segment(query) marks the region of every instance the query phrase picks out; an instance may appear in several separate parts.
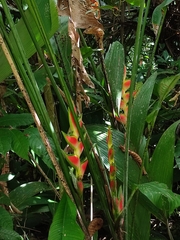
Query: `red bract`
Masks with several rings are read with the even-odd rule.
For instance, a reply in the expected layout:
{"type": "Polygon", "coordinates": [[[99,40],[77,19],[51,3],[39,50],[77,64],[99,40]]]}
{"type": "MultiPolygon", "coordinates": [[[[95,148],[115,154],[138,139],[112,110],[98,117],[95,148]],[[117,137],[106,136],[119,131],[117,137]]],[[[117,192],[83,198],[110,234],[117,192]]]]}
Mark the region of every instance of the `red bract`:
{"type": "Polygon", "coordinates": [[[123,87],[122,91],[125,92],[129,89],[131,84],[131,80],[129,79],[124,81],[123,82],[123,87]]]}
{"type": "Polygon", "coordinates": [[[78,180],[77,183],[78,190],[81,196],[83,194],[83,190],[84,188],[82,180],[78,180]]]}
{"type": "Polygon", "coordinates": [[[87,167],[88,161],[87,159],[86,161],[84,161],[81,165],[81,172],[83,176],[85,172],[87,167]]]}
{"type": "MultiPolygon", "coordinates": [[[[64,153],[65,156],[70,165],[75,169],[76,174],[75,174],[77,181],[77,187],[78,191],[82,196],[83,190],[83,184],[82,179],[86,169],[88,162],[88,160],[85,160],[81,165],[80,157],[84,149],[84,148],[83,144],[81,140],[79,140],[79,133],[73,116],[69,109],[68,112],[70,128],[70,135],[63,133],[63,135],[66,141],[69,145],[73,151],[73,154],[69,155],[66,153],[64,153]]],[[[80,127],[82,127],[83,123],[81,119],[79,121],[80,127]]],[[[76,108],[75,111],[76,113],[76,108]]]]}
{"type": "Polygon", "coordinates": [[[80,161],[79,157],[78,157],[74,155],[67,155],[66,153],[66,157],[71,166],[75,168],[76,169],[78,169],[80,166],[80,161]]]}

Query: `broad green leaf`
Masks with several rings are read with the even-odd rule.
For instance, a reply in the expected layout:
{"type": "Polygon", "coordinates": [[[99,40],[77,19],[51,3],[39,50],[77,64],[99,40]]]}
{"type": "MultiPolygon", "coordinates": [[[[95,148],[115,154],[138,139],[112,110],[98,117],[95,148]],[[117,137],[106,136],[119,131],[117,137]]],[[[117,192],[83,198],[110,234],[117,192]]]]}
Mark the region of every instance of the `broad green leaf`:
{"type": "Polygon", "coordinates": [[[178,140],[175,147],[175,155],[174,155],[176,163],[179,169],[180,169],[180,140],[178,140]]]}
{"type": "Polygon", "coordinates": [[[135,240],[139,240],[141,239],[145,240],[149,240],[150,230],[150,213],[144,206],[139,203],[139,200],[138,200],[134,197],[131,202],[129,208],[129,235],[128,239],[131,240],[131,239],[135,240]]]}
{"type": "Polygon", "coordinates": [[[0,228],[0,240],[23,240],[23,237],[22,237],[16,232],[12,230],[5,228],[0,228]]]}
{"type": "Polygon", "coordinates": [[[21,204],[23,204],[26,200],[42,191],[46,191],[51,189],[46,183],[40,182],[30,182],[26,184],[23,184],[13,190],[9,193],[9,198],[10,198],[12,203],[18,208],[21,209],[21,204]]]}
{"type": "MultiPolygon", "coordinates": [[[[169,190],[165,184],[156,182],[152,182],[148,183],[140,184],[138,187],[139,190],[143,195],[145,197],[150,201],[152,205],[151,204],[150,210],[152,213],[154,215],[160,219],[161,220],[165,222],[166,219],[173,213],[174,209],[178,208],[180,205],[180,195],[174,193],[170,190],[169,190]]],[[[146,200],[144,198],[144,206],[148,208],[150,206],[146,200]]]]}
{"type": "MultiPolygon", "coordinates": [[[[58,28],[58,18],[56,6],[54,1],[46,0],[42,1],[38,1],[38,3],[40,10],[41,15],[44,17],[44,21],[46,26],[46,30],[49,37],[50,38],[58,28]]],[[[36,51],[36,49],[28,32],[24,23],[24,22],[22,18],[17,22],[16,26],[17,30],[22,41],[23,47],[25,50],[27,58],[30,58],[36,51]]],[[[1,82],[12,73],[11,69],[1,48],[0,49],[0,64],[1,68],[0,75],[0,82],[1,82]]],[[[44,45],[44,41],[40,36],[39,31],[36,25],[35,20],[33,15],[28,8],[25,13],[27,18],[31,24],[31,28],[33,29],[34,36],[35,35],[38,42],[39,46],[43,46],[44,45]]],[[[20,55],[18,51],[12,34],[10,30],[9,35],[9,39],[17,55],[20,57],[20,55]]]]}
{"type": "Polygon", "coordinates": [[[3,156],[4,155],[10,150],[11,150],[12,143],[12,139],[11,132],[9,129],[1,129],[0,127],[0,152],[3,156]]]}
{"type": "Polygon", "coordinates": [[[172,0],[163,0],[165,1],[161,1],[163,2],[155,8],[152,15],[152,24],[157,25],[159,26],[160,24],[163,12],[163,8],[168,5],[172,2],[174,1],[172,0]]]}
{"type": "Polygon", "coordinates": [[[124,50],[123,46],[120,42],[116,41],[117,42],[113,42],[108,51],[105,57],[105,62],[106,70],[111,91],[112,101],[113,99],[113,104],[116,109],[116,113],[119,114],[121,98],[122,85],[124,73],[124,50]]]}
{"type": "Polygon", "coordinates": [[[163,183],[165,183],[170,189],[172,186],[173,175],[174,155],[175,135],[175,131],[180,121],[178,121],[173,124],[164,132],[159,141],[154,151],[149,167],[149,176],[152,181],[157,181],[163,183]]]}
{"type": "MultiPolygon", "coordinates": [[[[55,205],[53,204],[57,204],[57,202],[55,202],[55,201],[48,198],[47,198],[40,196],[35,196],[31,197],[25,200],[21,205],[21,210],[26,208],[30,206],[36,206],[45,205],[47,206],[48,204],[48,209],[50,204],[51,204],[55,205]]],[[[49,209],[48,210],[49,212],[49,209]]]]}
{"type": "Polygon", "coordinates": [[[0,207],[0,229],[3,228],[7,229],[8,230],[12,230],[13,228],[13,223],[11,215],[1,206],[0,207]]]}
{"type": "Polygon", "coordinates": [[[84,239],[84,235],[80,227],[77,223],[76,221],[77,215],[77,210],[75,205],[70,199],[66,193],[65,192],[58,206],[51,225],[49,233],[48,240],[55,240],[53,239],[60,240],[82,240],[84,239]]]}
{"type": "Polygon", "coordinates": [[[22,158],[27,160],[29,159],[28,155],[29,149],[29,143],[27,137],[20,131],[15,129],[11,129],[10,132],[11,132],[12,144],[12,149],[16,154],[22,158]]]}
{"type": "Polygon", "coordinates": [[[29,125],[34,123],[34,121],[31,114],[29,113],[23,113],[19,114],[8,114],[1,117],[0,118],[0,126],[3,126],[16,127],[29,125]]]}
{"type": "Polygon", "coordinates": [[[132,150],[139,152],[139,148],[143,133],[148,110],[150,103],[152,93],[157,75],[156,71],[153,75],[151,75],[143,85],[134,100],[132,108],[132,114],[131,131],[131,135],[130,133],[131,139],[131,144],[132,150]]]}
{"type": "MultiPolygon", "coordinates": [[[[31,127],[24,131],[24,134],[27,135],[28,140],[29,144],[29,146],[35,154],[39,156],[48,167],[54,170],[54,168],[49,156],[45,147],[44,143],[42,141],[41,137],[37,128],[31,127]]],[[[51,145],[55,153],[55,148],[52,141],[50,140],[51,145]]]]}

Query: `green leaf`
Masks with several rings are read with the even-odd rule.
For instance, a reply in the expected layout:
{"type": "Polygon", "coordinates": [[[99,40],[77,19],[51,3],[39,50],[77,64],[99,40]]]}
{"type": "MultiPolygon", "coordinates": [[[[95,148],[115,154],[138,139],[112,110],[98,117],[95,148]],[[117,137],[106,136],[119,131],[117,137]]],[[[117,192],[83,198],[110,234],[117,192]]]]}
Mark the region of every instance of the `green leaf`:
{"type": "Polygon", "coordinates": [[[155,8],[152,15],[152,24],[156,25],[160,25],[161,20],[163,12],[163,8],[168,5],[172,2],[174,1],[172,0],[163,0],[165,1],[161,1],[163,2],[155,8]]]}
{"type": "Polygon", "coordinates": [[[0,181],[6,181],[4,182],[9,181],[11,180],[16,176],[10,173],[6,174],[4,174],[0,175],[0,181]]]}
{"type": "Polygon", "coordinates": [[[140,90],[140,92],[138,92],[136,97],[134,100],[132,108],[132,113],[131,132],[130,134],[131,138],[131,146],[132,150],[139,152],[139,147],[142,145],[140,144],[142,137],[143,133],[148,110],[150,103],[152,93],[157,75],[157,72],[155,72],[155,73],[151,75],[143,85],[140,90]]]}
{"type": "Polygon", "coordinates": [[[150,167],[149,172],[149,176],[152,181],[157,181],[163,183],[165,183],[170,189],[172,186],[173,175],[174,155],[175,135],[175,131],[180,121],[178,121],[173,124],[164,132],[159,141],[154,151],[149,167],[150,167]]]}
{"type": "Polygon", "coordinates": [[[130,204],[129,209],[129,237],[128,239],[138,240],[142,239],[145,240],[149,240],[150,230],[150,220],[151,220],[150,216],[150,212],[144,206],[139,203],[139,199],[137,204],[137,198],[133,198],[130,204]]]}
{"type": "Polygon", "coordinates": [[[23,240],[23,237],[22,237],[16,232],[12,230],[5,228],[1,228],[0,231],[0,240],[23,240]]]}
{"type": "MultiPolygon", "coordinates": [[[[35,154],[37,154],[43,161],[48,167],[54,170],[54,167],[51,161],[44,144],[42,141],[41,137],[37,128],[31,127],[24,131],[24,134],[27,135],[28,140],[29,142],[29,146],[35,154]]],[[[53,149],[55,153],[55,148],[53,144],[52,140],[50,140],[51,145],[53,148],[53,149]]]]}
{"type": "Polygon", "coordinates": [[[53,207],[55,203],[56,204],[58,203],[56,202],[55,201],[50,199],[51,198],[47,198],[40,196],[34,196],[32,197],[31,197],[25,200],[21,205],[21,210],[26,208],[30,206],[48,205],[49,206],[51,204],[53,204],[53,207]]]}
{"type": "MultiPolygon", "coordinates": [[[[58,18],[56,6],[54,1],[46,0],[42,1],[38,1],[39,9],[40,7],[40,12],[42,16],[46,26],[46,31],[49,37],[50,38],[58,28],[58,18]]],[[[21,18],[16,25],[15,25],[20,37],[22,41],[23,47],[25,49],[26,57],[29,58],[36,52],[36,49],[29,34],[22,18],[21,18]]],[[[0,64],[1,68],[0,75],[0,82],[1,82],[12,73],[11,69],[2,50],[2,48],[0,48],[0,64]]],[[[40,36],[39,31],[36,25],[35,20],[33,15],[28,8],[25,13],[28,20],[31,24],[31,28],[33,29],[34,36],[35,35],[39,45],[42,46],[44,45],[44,41],[40,36]]],[[[14,48],[16,55],[20,57],[20,55],[18,51],[12,34],[10,30],[9,35],[9,39],[14,48]]]]}
{"type": "Polygon", "coordinates": [[[13,229],[13,223],[12,218],[8,212],[2,207],[0,205],[0,217],[1,215],[0,220],[0,229],[3,228],[8,229],[6,230],[10,229],[13,229]]]}
{"type": "Polygon", "coordinates": [[[20,186],[16,188],[10,192],[9,197],[11,200],[11,201],[17,208],[21,209],[21,204],[25,203],[23,202],[25,201],[31,197],[42,191],[46,191],[51,189],[46,183],[40,182],[30,182],[26,184],[23,184],[20,186]]]}
{"type": "Polygon", "coordinates": [[[8,114],[4,116],[0,117],[0,126],[16,127],[29,125],[34,123],[34,121],[31,114],[29,113],[23,113],[21,114],[8,114]]]}
{"type": "MultiPolygon", "coordinates": [[[[150,207],[151,209],[152,214],[159,218],[161,220],[165,222],[168,217],[173,213],[174,209],[178,208],[180,205],[180,195],[174,193],[170,190],[169,190],[165,184],[156,182],[152,182],[148,183],[140,184],[138,187],[139,191],[153,204],[153,207],[150,207]]],[[[144,206],[146,207],[151,206],[147,203],[149,202],[144,201],[144,206]]]]}
{"type": "Polygon", "coordinates": [[[1,191],[0,192],[0,204],[5,204],[3,205],[9,206],[10,204],[10,200],[8,196],[6,195],[1,191]]]}
{"type": "Polygon", "coordinates": [[[60,240],[82,240],[84,239],[84,235],[80,227],[77,223],[76,220],[77,214],[77,210],[75,205],[70,199],[66,193],[65,192],[58,206],[51,225],[49,233],[48,240],[55,240],[53,239],[60,240]]]}
{"type": "Polygon", "coordinates": [[[10,150],[11,150],[12,142],[12,138],[11,131],[8,129],[2,129],[0,128],[0,152],[3,156],[4,155],[10,150]]]}
{"type": "Polygon", "coordinates": [[[121,97],[122,85],[124,73],[124,50],[123,46],[120,42],[116,41],[117,42],[113,42],[108,51],[105,57],[105,63],[108,80],[110,85],[111,93],[112,98],[114,107],[116,107],[116,113],[119,114],[121,97]]]}
{"type": "Polygon", "coordinates": [[[11,131],[12,143],[12,150],[19,156],[24,159],[29,160],[28,154],[29,150],[29,145],[27,137],[20,131],[15,129],[11,129],[13,130],[9,130],[11,131]]]}
{"type": "Polygon", "coordinates": [[[168,94],[175,86],[179,80],[180,78],[180,74],[176,74],[178,75],[174,75],[170,77],[163,79],[159,81],[157,89],[159,97],[159,101],[161,102],[165,99],[168,94]]]}

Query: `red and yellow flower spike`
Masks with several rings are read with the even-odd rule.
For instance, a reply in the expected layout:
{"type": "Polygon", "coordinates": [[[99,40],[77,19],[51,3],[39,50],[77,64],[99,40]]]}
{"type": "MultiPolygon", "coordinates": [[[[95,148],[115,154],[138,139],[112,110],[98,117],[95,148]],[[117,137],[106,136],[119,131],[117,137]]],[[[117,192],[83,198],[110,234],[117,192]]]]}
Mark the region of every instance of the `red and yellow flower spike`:
{"type": "Polygon", "coordinates": [[[108,150],[108,159],[110,167],[109,175],[110,185],[112,196],[117,196],[117,192],[116,175],[116,168],[114,158],[114,150],[112,140],[112,133],[110,127],[108,130],[107,140],[108,150]]]}
{"type": "MultiPolygon", "coordinates": [[[[73,170],[71,171],[71,175],[73,174],[73,182],[78,192],[79,192],[81,196],[83,192],[83,184],[82,180],[87,167],[88,161],[87,159],[81,163],[80,157],[84,149],[83,143],[82,142],[79,138],[79,133],[73,116],[70,110],[68,109],[69,122],[70,128],[69,134],[63,133],[63,135],[67,143],[71,148],[71,151],[74,153],[68,154],[65,152],[64,151],[64,155],[66,159],[69,163],[71,167],[75,170],[75,176],[72,172],[73,170]]],[[[82,120],[80,117],[79,122],[81,128],[82,126],[82,120]]]]}
{"type": "Polygon", "coordinates": [[[112,209],[115,219],[119,216],[123,209],[124,205],[124,200],[122,192],[122,188],[120,186],[119,194],[117,194],[117,186],[116,173],[116,169],[114,155],[114,151],[112,139],[112,133],[110,128],[109,127],[107,136],[108,154],[108,159],[110,167],[109,174],[109,181],[111,193],[112,199],[112,209]]]}

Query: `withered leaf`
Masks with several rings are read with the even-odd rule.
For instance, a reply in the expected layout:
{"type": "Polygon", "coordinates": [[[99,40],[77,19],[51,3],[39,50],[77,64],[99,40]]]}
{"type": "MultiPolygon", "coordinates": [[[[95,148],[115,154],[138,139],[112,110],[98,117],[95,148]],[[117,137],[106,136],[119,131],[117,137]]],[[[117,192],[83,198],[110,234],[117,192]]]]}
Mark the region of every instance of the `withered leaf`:
{"type": "Polygon", "coordinates": [[[92,236],[93,236],[95,232],[102,228],[103,224],[103,219],[101,218],[94,218],[90,223],[88,227],[89,235],[92,236]]]}

